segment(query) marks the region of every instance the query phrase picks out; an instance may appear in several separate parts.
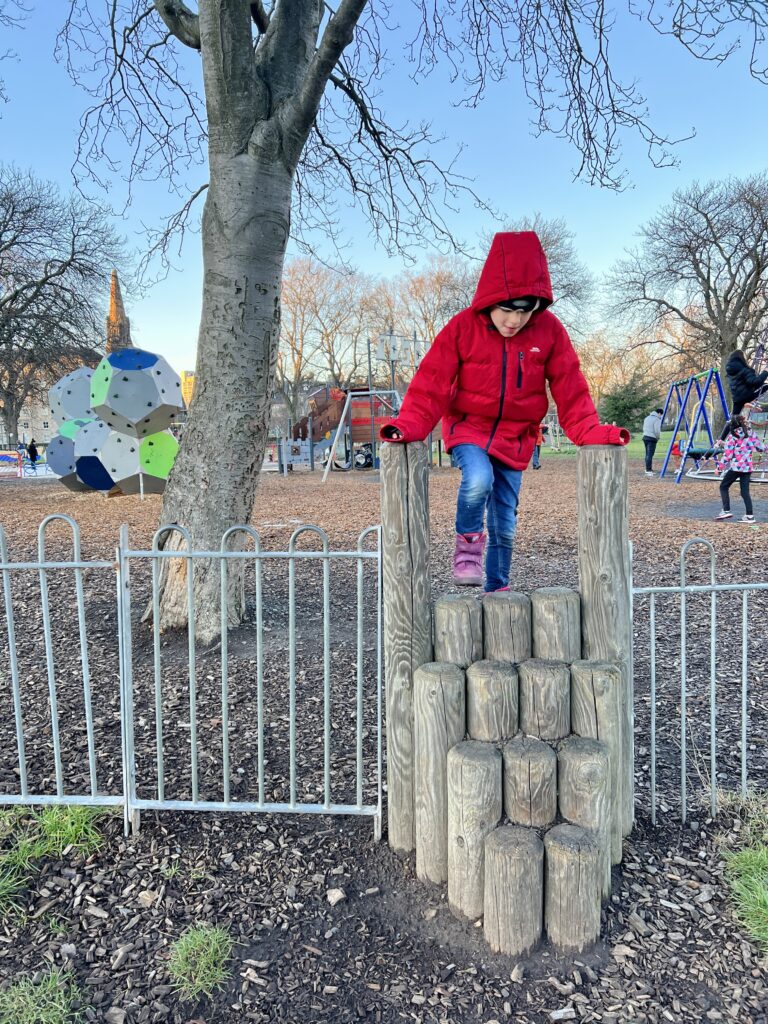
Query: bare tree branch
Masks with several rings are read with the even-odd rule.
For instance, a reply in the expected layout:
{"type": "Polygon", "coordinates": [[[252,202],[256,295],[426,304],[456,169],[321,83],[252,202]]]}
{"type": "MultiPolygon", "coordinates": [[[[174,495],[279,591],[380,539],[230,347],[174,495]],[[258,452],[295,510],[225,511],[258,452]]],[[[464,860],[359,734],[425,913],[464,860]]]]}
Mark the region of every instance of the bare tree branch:
{"type": "Polygon", "coordinates": [[[254,23],[261,34],[266,33],[269,25],[270,15],[266,10],[261,0],[253,0],[250,4],[251,15],[254,23]]]}
{"type": "Polygon", "coordinates": [[[106,294],[106,273],[122,258],[121,247],[102,209],[77,197],[63,199],[52,185],[10,168],[0,166],[0,413],[10,434],[15,434],[19,413],[27,397],[41,395],[54,379],[83,361],[93,362],[97,348],[103,345],[102,312],[97,295],[106,294]]]}
{"type": "Polygon", "coordinates": [[[199,20],[198,16],[188,9],[182,0],[153,0],[154,7],[172,34],[181,42],[188,47],[199,50],[201,46],[199,20]]]}
{"type": "Polygon", "coordinates": [[[353,41],[355,28],[364,10],[367,0],[342,0],[337,9],[328,20],[319,45],[305,77],[295,108],[292,127],[305,139],[315,120],[320,102],[326,87],[329,77],[345,49],[353,41]]]}
{"type": "Polygon", "coordinates": [[[752,350],[768,324],[768,176],[764,174],[741,180],[735,179],[698,185],[676,192],[671,203],[641,229],[641,246],[617,263],[609,281],[613,315],[642,325],[646,333],[637,344],[662,343],[674,351],[694,353],[701,359],[721,364],[733,348],[752,350]]]}

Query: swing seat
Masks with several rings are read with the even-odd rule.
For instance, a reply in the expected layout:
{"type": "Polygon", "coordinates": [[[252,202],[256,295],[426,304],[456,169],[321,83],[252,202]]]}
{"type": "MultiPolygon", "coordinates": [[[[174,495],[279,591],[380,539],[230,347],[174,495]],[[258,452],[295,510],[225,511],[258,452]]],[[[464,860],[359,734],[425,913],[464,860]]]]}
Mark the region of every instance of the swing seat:
{"type": "Polygon", "coordinates": [[[687,457],[697,460],[702,459],[709,459],[714,457],[717,451],[714,447],[702,448],[690,447],[686,453],[687,457]]]}

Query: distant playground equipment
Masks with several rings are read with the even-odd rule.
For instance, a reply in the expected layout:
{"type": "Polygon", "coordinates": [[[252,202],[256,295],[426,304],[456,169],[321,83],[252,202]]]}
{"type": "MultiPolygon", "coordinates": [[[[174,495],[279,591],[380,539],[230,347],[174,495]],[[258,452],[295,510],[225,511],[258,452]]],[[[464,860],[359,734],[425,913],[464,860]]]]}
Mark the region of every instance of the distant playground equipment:
{"type": "MultiPolygon", "coordinates": [[[[675,474],[675,483],[679,483],[684,476],[695,479],[718,480],[722,474],[718,461],[712,424],[718,411],[726,421],[730,414],[719,371],[714,367],[671,384],[663,409],[662,423],[674,415],[674,424],[671,437],[659,476],[665,476],[673,458],[679,459],[675,474]]],[[[763,483],[768,481],[768,464],[756,457],[752,482],[763,483]]],[[[749,417],[754,427],[760,423],[766,436],[765,413],[751,412],[749,417]]]]}
{"type": "Polygon", "coordinates": [[[162,356],[131,347],[112,351],[95,368],[80,367],[57,382],[48,392],[52,414],[59,424],[59,431],[47,447],[48,464],[64,485],[75,491],[99,490],[113,496],[162,492],[178,451],[178,442],[170,429],[184,408],[179,377],[162,356]]]}
{"type": "Polygon", "coordinates": [[[290,438],[278,438],[268,442],[263,469],[285,473],[299,466],[311,470],[323,467],[325,480],[330,471],[378,468],[378,433],[381,426],[395,415],[400,403],[399,393],[390,389],[382,390],[363,388],[342,389],[328,385],[319,389],[308,397],[309,413],[290,428],[290,438]]]}
{"type": "Polygon", "coordinates": [[[22,452],[14,450],[0,450],[0,476],[21,478],[23,474],[22,467],[23,461],[22,452]]]}

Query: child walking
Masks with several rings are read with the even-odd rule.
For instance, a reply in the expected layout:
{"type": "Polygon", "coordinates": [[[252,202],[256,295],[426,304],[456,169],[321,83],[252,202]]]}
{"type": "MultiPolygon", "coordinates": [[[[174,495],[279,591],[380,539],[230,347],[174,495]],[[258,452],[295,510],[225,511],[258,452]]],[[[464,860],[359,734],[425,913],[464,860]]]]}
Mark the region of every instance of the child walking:
{"type": "Polygon", "coordinates": [[[745,506],[745,514],[741,519],[742,523],[755,523],[750,492],[751,474],[754,468],[753,455],[755,451],[765,452],[766,448],[763,443],[751,429],[745,417],[741,415],[734,415],[727,424],[728,434],[720,459],[721,466],[725,471],[719,486],[722,510],[715,518],[721,520],[732,518],[730,506],[730,488],[737,479],[739,483],[741,496],[745,506]]]}
{"type": "Polygon", "coordinates": [[[600,424],[574,349],[563,324],[547,309],[554,301],[546,259],[537,234],[529,231],[495,234],[471,306],[453,317],[435,339],[410,384],[398,416],[380,429],[384,441],[411,442],[425,439],[442,416],[442,437],[462,475],[455,521],[454,581],[464,585],[482,585],[486,521],[489,541],[485,562],[485,592],[507,590],[523,470],[528,467],[548,405],[546,385],[550,387],[564,431],[576,445],[627,444],[630,435],[625,429],[600,424]]]}

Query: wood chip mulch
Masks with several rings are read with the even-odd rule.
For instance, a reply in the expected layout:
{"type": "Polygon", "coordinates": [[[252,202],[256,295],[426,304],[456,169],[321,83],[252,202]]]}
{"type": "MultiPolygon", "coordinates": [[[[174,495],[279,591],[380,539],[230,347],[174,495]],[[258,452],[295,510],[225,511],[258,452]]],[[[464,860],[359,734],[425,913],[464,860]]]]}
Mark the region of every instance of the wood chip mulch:
{"type": "MultiPolygon", "coordinates": [[[[743,823],[729,802],[714,821],[709,818],[709,598],[689,601],[686,635],[688,667],[689,814],[685,826],[680,821],[680,620],[678,599],[658,599],[657,613],[658,824],[650,821],[649,626],[647,598],[637,601],[635,624],[637,820],[605,910],[602,942],[585,956],[563,958],[547,947],[522,962],[490,954],[478,926],[453,918],[443,892],[417,881],[412,858],[402,860],[374,841],[371,819],[145,811],[139,835],[124,838],[120,818],[107,820],[104,848],[87,858],[68,852],[59,863],[44,862],[26,896],[22,914],[0,921],[0,986],[55,966],[69,966],[82,994],[84,1019],[109,1024],[259,1022],[500,1022],[600,1021],[604,1024],[709,1021],[768,1022],[766,960],[740,927],[725,897],[724,854],[738,845],[743,823]],[[206,921],[228,928],[235,941],[230,982],[215,995],[190,1005],[176,995],[167,970],[168,947],[188,925],[206,921]]],[[[764,579],[768,526],[712,523],[708,512],[717,485],[691,481],[679,486],[645,477],[641,463],[632,462],[630,494],[635,586],[674,585],[679,579],[679,551],[685,540],[698,535],[716,546],[720,581],[764,579]]],[[[71,495],[54,482],[0,482],[0,518],[14,559],[34,557],[37,525],[50,512],[66,512],[81,524],[84,558],[113,558],[119,523],[128,522],[133,546],[149,546],[161,500],[71,495]]],[[[379,520],[379,487],[372,473],[335,474],[322,486],[318,475],[265,476],[253,520],[267,549],[284,550],[296,525],[313,522],[327,529],[332,548],[354,548],[360,531],[379,520]]],[[[545,453],[542,472],[525,474],[512,586],[576,585],[575,461],[545,453]]],[[[99,787],[117,793],[120,753],[113,571],[85,572],[99,787]]],[[[322,792],[322,623],[317,595],[319,571],[306,568],[296,629],[299,799],[317,800],[322,792]]],[[[54,792],[45,653],[40,638],[39,580],[31,570],[13,579],[30,780],[40,792],[54,792]]],[[[354,708],[356,574],[340,566],[332,587],[331,702],[334,795],[350,799],[355,787],[354,708]]],[[[265,574],[264,718],[268,797],[285,800],[288,784],[286,717],[287,583],[282,568],[272,562],[265,574]]],[[[69,584],[50,575],[62,749],[66,787],[87,792],[88,772],[79,646],[69,584]]],[[[741,766],[741,596],[718,598],[717,685],[719,789],[737,788],[741,766]]],[[[254,626],[251,620],[232,632],[229,642],[233,799],[254,791],[256,767],[254,626]]],[[[184,638],[161,638],[166,795],[186,797],[190,788],[188,678],[184,638]]],[[[136,572],[133,611],[137,786],[150,795],[156,783],[152,631],[139,621],[150,578],[136,572]]],[[[200,794],[218,799],[221,770],[220,651],[214,649],[197,657],[200,794]]],[[[763,598],[751,597],[748,612],[750,624],[747,756],[751,784],[765,788],[766,697],[760,683],[768,674],[763,598]]],[[[449,591],[457,473],[445,469],[430,478],[434,595],[449,591]]],[[[0,694],[0,793],[18,790],[15,727],[6,681],[0,694]]],[[[375,703],[367,690],[364,705],[365,800],[375,799],[375,703]]],[[[710,577],[701,551],[692,554],[689,577],[700,582],[710,577]]],[[[57,526],[48,540],[51,553],[61,558],[69,548],[57,526]]],[[[375,666],[375,645],[365,640],[366,674],[375,666]]],[[[7,654],[0,646],[0,670],[7,681],[7,654]]]]}

